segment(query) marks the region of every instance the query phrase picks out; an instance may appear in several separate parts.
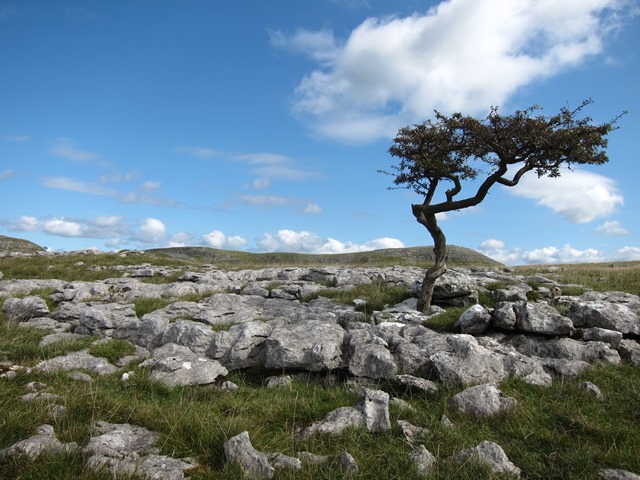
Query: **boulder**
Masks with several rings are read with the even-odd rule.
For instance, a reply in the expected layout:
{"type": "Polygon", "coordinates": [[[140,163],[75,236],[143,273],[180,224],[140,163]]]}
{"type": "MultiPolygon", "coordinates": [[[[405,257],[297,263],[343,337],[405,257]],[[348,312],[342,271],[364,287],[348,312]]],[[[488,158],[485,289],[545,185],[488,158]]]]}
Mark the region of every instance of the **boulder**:
{"type": "Polygon", "coordinates": [[[3,312],[8,320],[21,322],[33,319],[33,318],[44,317],[49,314],[49,309],[45,300],[37,296],[29,296],[22,298],[10,298],[6,299],[3,305],[3,312]]]}
{"type": "Polygon", "coordinates": [[[632,339],[623,339],[620,343],[619,349],[618,350],[620,355],[623,360],[634,365],[640,365],[640,344],[632,339]]]}
{"type": "Polygon", "coordinates": [[[275,472],[274,468],[270,465],[267,455],[256,450],[252,445],[247,431],[244,431],[226,441],[223,446],[225,457],[228,462],[237,464],[241,469],[245,477],[254,479],[273,478],[275,472]]]}
{"type": "Polygon", "coordinates": [[[592,364],[597,363],[619,364],[620,360],[620,355],[606,343],[593,341],[591,342],[584,342],[568,338],[548,338],[520,335],[508,339],[508,342],[516,348],[522,355],[582,361],[592,364]]]}
{"type": "Polygon", "coordinates": [[[567,315],[573,322],[576,327],[597,327],[616,331],[626,334],[640,335],[640,317],[637,310],[626,304],[601,301],[584,301],[578,300],[570,305],[567,315]]]}
{"type": "Polygon", "coordinates": [[[424,445],[420,445],[409,453],[408,458],[410,462],[415,466],[418,472],[422,476],[428,476],[431,472],[436,463],[436,459],[434,455],[429,452],[424,445]]]}
{"type": "Polygon", "coordinates": [[[430,362],[439,379],[447,386],[461,385],[475,385],[484,383],[501,381],[506,375],[502,358],[497,354],[479,345],[476,339],[469,335],[451,335],[447,340],[451,348],[450,352],[439,352],[429,357],[430,362]]]}
{"type": "Polygon", "coordinates": [[[132,305],[126,304],[108,303],[106,304],[89,304],[81,311],[79,321],[79,326],[75,329],[75,333],[86,335],[97,333],[109,336],[113,334],[114,330],[124,330],[139,323],[139,320],[132,305]]]}
{"type": "Polygon", "coordinates": [[[266,341],[266,352],[265,367],[269,369],[301,369],[309,371],[325,371],[339,368],[342,364],[343,344],[347,333],[340,325],[315,321],[296,323],[276,326],[266,341]]]}
{"type": "Polygon", "coordinates": [[[568,318],[563,316],[554,308],[546,303],[541,303],[521,302],[514,306],[516,321],[515,329],[522,332],[552,336],[558,336],[569,335],[573,333],[575,329],[572,321],[568,318]]]}
{"type": "Polygon", "coordinates": [[[464,463],[468,461],[474,461],[487,466],[493,473],[498,474],[506,473],[513,476],[520,477],[521,473],[521,469],[517,467],[510,461],[502,448],[495,443],[487,441],[483,441],[474,448],[462,450],[456,453],[453,458],[457,463],[464,463]]]}
{"type": "Polygon", "coordinates": [[[640,480],[640,475],[631,472],[626,470],[618,469],[603,469],[598,472],[600,479],[605,480],[640,480]]]}
{"type": "Polygon", "coordinates": [[[350,348],[350,355],[348,367],[350,374],[359,377],[365,377],[373,379],[390,378],[394,376],[398,369],[393,356],[385,345],[371,342],[373,343],[357,343],[350,348]]]}
{"type": "Polygon", "coordinates": [[[117,368],[113,365],[109,363],[107,359],[93,356],[86,350],[82,350],[39,362],[34,368],[39,371],[49,372],[62,371],[85,370],[101,375],[108,375],[116,372],[117,368]]]}
{"type": "Polygon", "coordinates": [[[25,456],[33,460],[37,459],[41,455],[55,453],[70,453],[78,449],[76,442],[63,443],[59,441],[54,432],[53,426],[45,424],[37,427],[34,435],[24,440],[19,441],[0,451],[0,459],[4,459],[21,456],[25,456]]]}
{"type": "Polygon", "coordinates": [[[190,385],[201,385],[212,384],[221,377],[227,376],[228,370],[217,361],[200,356],[185,346],[169,343],[153,351],[153,358],[148,361],[151,365],[150,379],[164,384],[170,387],[190,385]]]}
{"type": "Polygon", "coordinates": [[[265,365],[266,353],[265,343],[274,328],[274,324],[257,321],[252,321],[235,325],[228,330],[214,333],[206,353],[210,357],[220,361],[224,366],[230,370],[241,369],[265,365]]]}
{"type": "Polygon", "coordinates": [[[490,326],[492,317],[488,309],[479,304],[475,304],[461,314],[454,324],[454,328],[464,334],[479,335],[485,332],[490,326]]]}
{"type": "Polygon", "coordinates": [[[505,411],[513,407],[517,403],[515,399],[511,397],[504,397],[499,389],[494,384],[483,384],[470,387],[455,395],[452,399],[452,404],[463,412],[463,413],[479,417],[486,417],[495,415],[505,411]]]}
{"type": "Polygon", "coordinates": [[[122,476],[138,475],[143,478],[152,479],[183,480],[187,471],[198,466],[197,462],[190,458],[178,459],[158,454],[158,449],[155,444],[159,438],[158,434],[141,427],[128,424],[112,424],[107,422],[99,421],[94,423],[93,428],[94,435],[83,450],[89,457],[85,465],[87,469],[95,471],[106,469],[115,478],[122,476]]]}
{"type": "Polygon", "coordinates": [[[494,328],[504,330],[510,331],[515,329],[517,320],[515,309],[516,304],[511,302],[497,302],[492,313],[493,324],[494,328]]]}
{"type": "Polygon", "coordinates": [[[171,324],[163,333],[161,343],[163,344],[172,343],[188,347],[194,352],[203,355],[213,340],[215,333],[210,327],[201,323],[190,320],[177,320],[171,324]]]}
{"type": "Polygon", "coordinates": [[[475,282],[468,273],[461,270],[451,269],[437,279],[433,294],[433,303],[440,306],[464,306],[476,304],[478,300],[477,286],[475,282]]]}

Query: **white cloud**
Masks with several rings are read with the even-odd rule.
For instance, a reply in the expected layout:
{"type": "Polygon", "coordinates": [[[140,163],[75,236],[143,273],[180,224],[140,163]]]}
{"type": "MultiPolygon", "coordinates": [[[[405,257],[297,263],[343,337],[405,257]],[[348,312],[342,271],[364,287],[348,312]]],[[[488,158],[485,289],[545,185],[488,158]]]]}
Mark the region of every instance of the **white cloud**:
{"type": "Polygon", "coordinates": [[[508,248],[503,241],[492,239],[482,242],[478,250],[485,255],[495,260],[508,265],[541,264],[587,263],[609,261],[613,258],[598,250],[591,248],[580,250],[574,248],[567,244],[560,248],[553,246],[547,246],[530,250],[526,250],[519,248],[508,248]]]}
{"type": "Polygon", "coordinates": [[[263,251],[274,252],[314,253],[318,254],[343,253],[365,251],[386,248],[402,248],[404,245],[399,240],[391,238],[379,238],[363,244],[356,244],[352,242],[343,242],[330,238],[323,238],[314,233],[305,231],[297,232],[290,230],[279,230],[276,234],[266,233],[257,242],[258,247],[263,251]]]}
{"type": "Polygon", "coordinates": [[[323,211],[321,207],[317,204],[313,203],[309,203],[305,208],[303,212],[304,214],[311,215],[317,215],[322,213],[323,211]]]}
{"type": "Polygon", "coordinates": [[[163,240],[166,235],[166,228],[164,224],[161,220],[153,218],[148,218],[143,221],[136,239],[145,243],[157,243],[163,240]]]}
{"type": "Polygon", "coordinates": [[[534,174],[523,177],[517,186],[507,188],[507,191],[515,195],[536,200],[538,205],[542,205],[548,207],[572,223],[587,223],[597,218],[609,215],[614,212],[616,207],[623,204],[623,197],[615,186],[614,180],[604,176],[578,169],[572,170],[564,168],[558,178],[538,177],[534,174]]]}
{"type": "Polygon", "coordinates": [[[42,231],[49,234],[66,237],[78,237],[83,236],[83,228],[81,224],[77,222],[67,220],[63,217],[55,217],[42,222],[42,231]]]}
{"type": "Polygon", "coordinates": [[[15,175],[15,172],[12,170],[3,170],[5,171],[0,171],[0,180],[5,180],[11,178],[15,175]]]}
{"type": "Polygon", "coordinates": [[[52,217],[45,219],[41,219],[31,216],[21,216],[10,228],[17,231],[40,231],[52,235],[67,237],[106,238],[112,237],[115,235],[127,234],[128,230],[123,218],[119,216],[101,216],[92,220],[78,219],[68,219],[64,217],[52,217]]]}
{"type": "Polygon", "coordinates": [[[307,54],[320,65],[305,76],[296,89],[294,112],[310,120],[313,128],[320,135],[351,143],[368,141],[393,135],[398,127],[424,120],[424,115],[436,109],[444,112],[461,111],[468,113],[484,112],[492,105],[501,105],[520,88],[541,79],[557,75],[603,51],[603,41],[622,7],[618,0],[567,0],[560,3],[550,0],[446,0],[424,13],[402,18],[370,18],[353,30],[343,43],[327,31],[314,32],[301,30],[290,36],[277,32],[270,32],[273,46],[307,54]]]}
{"type": "Polygon", "coordinates": [[[597,232],[605,236],[614,236],[625,235],[629,234],[629,231],[621,225],[620,221],[606,221],[601,225],[596,228],[596,232],[597,232]]]}
{"type": "Polygon", "coordinates": [[[618,250],[615,259],[619,261],[640,261],[640,247],[626,246],[618,250]]]}
{"type": "Polygon", "coordinates": [[[181,146],[174,149],[177,153],[190,155],[199,158],[212,158],[218,155],[218,152],[215,150],[207,147],[193,146],[181,146]]]}
{"type": "Polygon", "coordinates": [[[62,138],[51,148],[51,153],[71,161],[80,162],[87,162],[96,160],[100,157],[96,153],[78,149],[70,139],[62,138]]]}
{"type": "Polygon", "coordinates": [[[150,192],[158,190],[161,188],[162,184],[160,181],[144,181],[140,187],[141,190],[145,192],[150,192]]]}
{"type": "Polygon", "coordinates": [[[210,247],[220,249],[237,249],[243,247],[247,244],[247,240],[239,236],[228,236],[218,230],[214,230],[202,237],[204,244],[210,247]]]}
{"type": "Polygon", "coordinates": [[[250,205],[259,206],[282,205],[291,205],[299,202],[293,198],[273,195],[242,195],[238,197],[241,202],[250,205]]]}
{"type": "Polygon", "coordinates": [[[72,191],[76,192],[102,196],[112,196],[116,195],[116,191],[87,182],[79,181],[65,177],[48,177],[43,179],[43,183],[46,187],[72,191]]]}
{"type": "Polygon", "coordinates": [[[37,218],[30,216],[21,216],[16,223],[11,226],[11,229],[18,231],[34,231],[38,229],[39,222],[37,218]]]}
{"type": "Polygon", "coordinates": [[[12,134],[0,134],[0,141],[11,142],[23,142],[29,140],[29,136],[24,134],[18,134],[20,135],[12,134]]]}

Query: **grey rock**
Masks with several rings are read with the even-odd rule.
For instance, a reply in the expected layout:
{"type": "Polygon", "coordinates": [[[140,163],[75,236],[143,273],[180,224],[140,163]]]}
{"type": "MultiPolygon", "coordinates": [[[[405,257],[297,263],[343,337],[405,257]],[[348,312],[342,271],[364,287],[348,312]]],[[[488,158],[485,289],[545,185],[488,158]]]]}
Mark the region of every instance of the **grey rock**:
{"type": "Polygon", "coordinates": [[[640,344],[632,339],[623,339],[620,343],[618,350],[620,355],[623,360],[634,365],[640,365],[640,344]]]}
{"type": "Polygon", "coordinates": [[[363,405],[363,410],[365,417],[366,426],[368,431],[374,433],[392,430],[391,427],[389,413],[389,394],[383,391],[377,390],[365,389],[365,397],[363,405]]]}
{"type": "Polygon", "coordinates": [[[499,389],[494,384],[484,384],[470,387],[455,395],[452,399],[452,404],[466,414],[481,417],[485,417],[495,415],[505,411],[513,407],[517,403],[515,399],[511,397],[504,397],[499,389]]]}
{"type": "Polygon", "coordinates": [[[401,429],[405,438],[409,444],[417,443],[420,439],[424,439],[428,437],[430,432],[428,428],[413,425],[407,421],[403,420],[397,420],[397,424],[401,429]]]}
{"type": "Polygon", "coordinates": [[[169,343],[153,351],[152,368],[149,378],[170,387],[190,385],[205,385],[214,383],[218,379],[227,375],[228,370],[217,361],[200,356],[187,347],[169,343]]]}
{"type": "Polygon", "coordinates": [[[463,306],[472,305],[477,302],[478,298],[477,287],[475,281],[465,272],[461,269],[450,269],[437,280],[434,290],[433,297],[433,302],[440,306],[463,306]]]}
{"type": "Polygon", "coordinates": [[[75,333],[88,335],[86,334],[100,333],[109,336],[117,329],[126,329],[133,325],[140,323],[132,305],[115,304],[109,303],[107,304],[88,304],[86,308],[81,311],[79,321],[79,326],[76,328],[75,333]]]}
{"type": "Polygon", "coordinates": [[[398,368],[391,352],[383,345],[376,343],[357,343],[351,347],[351,354],[348,365],[349,371],[352,375],[360,377],[365,377],[373,379],[390,378],[396,374],[398,368]]]}
{"type": "Polygon", "coordinates": [[[328,413],[323,420],[314,423],[310,426],[300,431],[297,435],[303,440],[308,439],[314,435],[319,434],[338,435],[350,428],[364,428],[366,424],[365,416],[361,408],[353,407],[341,407],[328,413]]]}
{"type": "Polygon", "coordinates": [[[154,446],[158,439],[158,435],[142,427],[126,424],[113,424],[101,421],[94,423],[93,428],[94,435],[83,450],[85,454],[90,455],[85,465],[88,470],[95,470],[106,469],[115,477],[135,474],[150,480],[166,479],[171,480],[181,480],[185,478],[185,472],[198,466],[197,462],[192,459],[176,459],[168,456],[158,455],[158,448],[154,446]]]}
{"type": "Polygon", "coordinates": [[[508,330],[510,331],[515,329],[517,320],[514,308],[516,304],[511,302],[497,302],[492,313],[493,324],[496,329],[508,330]]]}
{"type": "Polygon", "coordinates": [[[3,311],[7,319],[11,321],[23,322],[34,318],[47,316],[50,312],[45,300],[37,296],[28,296],[24,298],[10,298],[6,299],[3,305],[3,311]]]}
{"type": "Polygon", "coordinates": [[[137,322],[133,322],[126,326],[126,328],[120,327],[118,330],[114,331],[112,336],[115,338],[125,339],[136,345],[140,346],[149,350],[161,346],[164,334],[171,324],[165,317],[153,315],[154,311],[152,314],[147,314],[142,317],[141,321],[137,322]]]}
{"type": "Polygon", "coordinates": [[[451,348],[451,352],[440,352],[430,356],[430,361],[440,380],[447,386],[460,385],[473,385],[491,382],[500,382],[506,375],[503,362],[500,356],[479,345],[475,338],[469,335],[451,335],[447,340],[451,348]]]}
{"type": "Polygon", "coordinates": [[[64,342],[74,341],[85,337],[78,334],[66,332],[59,332],[50,334],[43,337],[38,344],[41,347],[43,347],[57,343],[64,342]]]}
{"type": "Polygon", "coordinates": [[[298,457],[304,464],[319,465],[325,464],[331,461],[331,457],[327,455],[319,455],[315,454],[305,451],[300,451],[297,455],[298,457]]]}
{"type": "Polygon", "coordinates": [[[524,302],[515,305],[514,309],[516,316],[516,330],[523,332],[553,336],[571,335],[575,330],[572,320],[563,316],[553,307],[545,303],[538,303],[524,302]]]}
{"type": "Polygon", "coordinates": [[[229,330],[225,331],[216,332],[212,338],[210,345],[206,353],[210,357],[218,360],[227,368],[231,370],[241,369],[264,365],[266,358],[266,347],[265,343],[274,328],[274,324],[257,321],[252,321],[232,326],[229,330]]]}
{"type": "Polygon", "coordinates": [[[471,460],[480,463],[489,467],[491,471],[497,474],[506,473],[518,477],[521,475],[521,469],[517,467],[510,461],[502,448],[498,445],[492,442],[487,441],[483,441],[474,448],[459,451],[454,456],[454,461],[461,463],[471,460]]]}
{"type": "Polygon", "coordinates": [[[342,452],[339,456],[339,461],[343,472],[348,475],[355,474],[359,473],[359,467],[356,460],[352,455],[347,452],[342,452]]]}
{"type": "Polygon", "coordinates": [[[572,379],[577,377],[592,367],[592,365],[586,362],[579,360],[571,360],[562,358],[560,359],[544,359],[544,367],[558,377],[565,379],[572,379]]]}
{"type": "Polygon", "coordinates": [[[605,480],[640,480],[640,475],[625,470],[619,469],[603,469],[598,472],[600,479],[605,480]]]}
{"type": "Polygon", "coordinates": [[[393,378],[396,382],[402,385],[420,390],[426,393],[433,393],[438,391],[439,387],[435,382],[422,378],[406,374],[397,375],[393,378]]]}
{"type": "Polygon", "coordinates": [[[578,360],[592,364],[597,363],[619,364],[620,360],[620,356],[617,351],[613,349],[607,344],[603,342],[584,342],[568,338],[544,338],[521,335],[509,338],[508,342],[516,348],[521,354],[529,356],[546,357],[559,359],[578,360]]]}
{"type": "Polygon", "coordinates": [[[576,327],[598,327],[618,331],[624,334],[640,335],[640,316],[637,309],[632,308],[629,304],[607,302],[605,301],[581,301],[579,300],[571,304],[567,314],[573,321],[576,327]]]}
{"type": "Polygon", "coordinates": [[[600,389],[596,385],[591,382],[586,381],[580,383],[579,388],[583,390],[588,394],[594,397],[600,401],[604,401],[605,398],[600,389]]]}
{"type": "Polygon", "coordinates": [[[533,289],[528,284],[518,284],[509,286],[507,288],[495,290],[493,293],[493,297],[496,302],[527,302],[527,293],[533,289]]]}
{"type": "Polygon", "coordinates": [[[0,458],[4,459],[13,457],[26,456],[33,460],[37,459],[40,455],[52,453],[70,453],[79,448],[75,442],[63,443],[58,440],[54,432],[53,426],[45,424],[38,427],[34,435],[24,440],[19,441],[0,451],[0,458]]]}
{"type": "Polygon", "coordinates": [[[228,462],[238,464],[246,477],[256,479],[269,478],[273,478],[275,472],[274,468],[270,465],[267,455],[256,450],[252,445],[247,431],[244,431],[226,441],[223,446],[225,455],[228,462]]]}
{"type": "Polygon", "coordinates": [[[177,320],[170,324],[167,330],[164,331],[161,342],[162,344],[171,343],[188,347],[194,352],[203,355],[213,340],[215,333],[210,327],[201,323],[190,320],[177,320]]]}
{"type": "Polygon", "coordinates": [[[281,453],[268,453],[267,456],[270,465],[276,470],[289,470],[298,471],[302,469],[302,461],[298,458],[288,456],[281,453]]]}
{"type": "Polygon", "coordinates": [[[266,352],[265,367],[271,369],[302,369],[310,371],[322,371],[336,369],[342,365],[342,350],[346,332],[340,325],[315,321],[311,321],[277,326],[266,341],[266,352]]]}
{"type": "Polygon", "coordinates": [[[614,330],[610,330],[597,327],[593,327],[582,330],[582,339],[585,341],[599,341],[604,342],[610,345],[613,349],[618,349],[623,338],[623,334],[620,332],[614,330]]]}
{"type": "Polygon", "coordinates": [[[415,466],[420,476],[427,476],[430,474],[436,463],[436,457],[431,453],[427,450],[425,446],[421,444],[410,452],[408,456],[409,461],[415,466]]]}
{"type": "Polygon", "coordinates": [[[292,378],[288,375],[283,376],[273,376],[265,378],[265,388],[290,388],[293,382],[292,378]]]}
{"type": "Polygon", "coordinates": [[[79,370],[86,370],[101,375],[106,375],[111,374],[117,371],[116,367],[110,363],[104,358],[92,356],[87,350],[82,350],[39,362],[33,369],[46,372],[79,370]]]}
{"type": "Polygon", "coordinates": [[[20,398],[23,402],[30,403],[39,402],[37,401],[51,402],[56,401],[60,399],[59,395],[47,392],[32,392],[21,396],[20,398]]]}
{"type": "Polygon", "coordinates": [[[488,309],[479,304],[475,304],[461,314],[454,324],[454,328],[464,334],[479,335],[485,332],[489,327],[491,323],[491,315],[488,309]]]}

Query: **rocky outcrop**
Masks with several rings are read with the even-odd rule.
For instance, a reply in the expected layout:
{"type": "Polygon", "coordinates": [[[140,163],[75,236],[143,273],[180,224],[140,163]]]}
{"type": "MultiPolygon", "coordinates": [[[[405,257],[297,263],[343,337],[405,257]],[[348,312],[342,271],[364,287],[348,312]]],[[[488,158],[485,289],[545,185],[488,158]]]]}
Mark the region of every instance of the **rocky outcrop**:
{"type": "MultiPolygon", "coordinates": [[[[0,280],[4,317],[24,327],[47,330],[41,347],[90,335],[127,340],[137,347],[137,354],[113,364],[84,350],[44,360],[33,367],[34,372],[66,371],[87,377],[116,374],[126,382],[133,373],[121,369],[129,363],[148,368],[149,378],[171,388],[189,385],[222,386],[229,371],[259,367],[271,378],[264,384],[270,388],[286,388],[296,377],[324,376],[370,386],[384,380],[420,395],[428,395],[442,388],[468,387],[452,398],[452,405],[467,415],[485,417],[508,411],[516,401],[503,396],[497,385],[507,377],[516,377],[534,385],[547,386],[557,378],[574,377],[595,364],[640,363],[640,299],[634,295],[612,292],[560,297],[559,287],[543,277],[534,279],[540,286],[534,296],[526,278],[489,270],[452,269],[439,280],[434,298],[437,305],[424,314],[415,310],[415,298],[385,308],[380,312],[360,312],[366,304],[343,305],[322,297],[307,301],[307,295],[316,295],[329,286],[342,289],[379,282],[412,290],[422,277],[424,270],[412,267],[368,268],[277,268],[223,272],[211,267],[196,272],[184,271],[178,281],[165,284],[144,283],[140,278],[167,274],[161,269],[140,266],[122,269],[124,277],[95,282],[27,281],[0,280]],[[447,305],[466,307],[449,332],[437,331],[428,327],[447,305]],[[131,302],[139,298],[169,298],[169,305],[138,318],[131,302]],[[478,294],[497,281],[508,282],[508,287],[491,291],[496,303],[491,307],[477,304],[478,294]],[[54,291],[47,300],[29,294],[44,287],[54,291]]],[[[146,470],[148,478],[181,478],[194,462],[160,457],[152,446],[154,435],[135,437],[147,447],[129,447],[135,456],[108,453],[110,434],[126,438],[133,430],[96,424],[95,435],[83,452],[91,456],[90,467],[105,467],[119,475],[146,470]],[[99,436],[107,443],[98,448],[99,436]]],[[[357,427],[375,433],[391,431],[388,393],[368,387],[360,404],[335,409],[296,433],[301,440],[357,427]]],[[[296,459],[279,453],[261,453],[252,448],[248,434],[233,437],[224,445],[228,461],[236,462],[247,476],[271,478],[279,468],[299,469],[304,462],[318,459],[310,452],[296,459]]],[[[455,459],[484,461],[496,473],[520,474],[497,445],[483,442],[474,449],[459,452],[455,459]]],[[[433,468],[435,459],[418,441],[429,432],[406,422],[398,424],[408,442],[416,446],[409,458],[421,473],[433,468]]],[[[34,436],[35,440],[5,449],[2,455],[71,448],[57,441],[52,428],[43,425],[34,436]]],[[[345,472],[358,470],[357,462],[341,451],[332,460],[344,465],[345,472]]],[[[4,378],[15,378],[17,370],[10,364],[0,372],[4,378]]],[[[587,385],[584,392],[600,399],[596,386],[587,385]]],[[[31,392],[31,401],[45,400],[44,392],[31,392]]]]}

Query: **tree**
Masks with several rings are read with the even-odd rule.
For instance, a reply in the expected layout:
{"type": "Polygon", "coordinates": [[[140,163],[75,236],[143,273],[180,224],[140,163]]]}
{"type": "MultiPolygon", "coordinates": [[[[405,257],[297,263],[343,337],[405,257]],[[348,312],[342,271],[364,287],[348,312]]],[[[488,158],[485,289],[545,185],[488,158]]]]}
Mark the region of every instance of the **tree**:
{"type": "Polygon", "coordinates": [[[607,141],[606,137],[614,128],[616,122],[625,112],[608,123],[594,125],[590,117],[578,118],[591,100],[586,100],[577,109],[562,108],[558,114],[550,117],[535,114],[541,107],[533,106],[506,116],[500,115],[497,108],[493,107],[485,119],[478,119],[457,113],[447,116],[436,111],[434,119],[409,127],[401,128],[389,149],[391,155],[400,159],[399,165],[391,166],[395,172],[380,171],[395,177],[392,189],[399,188],[411,189],[425,198],[422,203],[412,205],[412,212],[418,222],[428,230],[434,242],[435,263],[427,270],[422,284],[417,307],[421,312],[430,308],[436,280],[446,272],[446,237],[438,225],[436,214],[472,207],[482,202],[491,188],[497,184],[512,187],[518,184],[524,174],[535,170],[538,176],[558,177],[562,166],[605,164],[608,160],[606,153],[607,141]],[[459,197],[463,190],[463,180],[477,180],[480,175],[486,176],[481,182],[470,182],[470,195],[459,197]],[[436,189],[443,183],[450,184],[443,197],[435,201],[436,189]]]}

